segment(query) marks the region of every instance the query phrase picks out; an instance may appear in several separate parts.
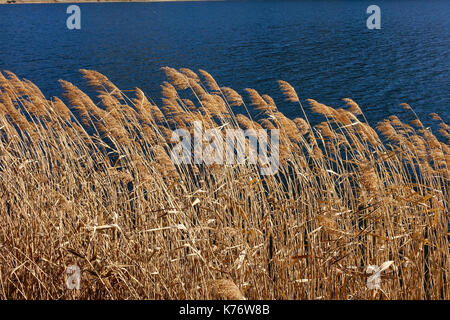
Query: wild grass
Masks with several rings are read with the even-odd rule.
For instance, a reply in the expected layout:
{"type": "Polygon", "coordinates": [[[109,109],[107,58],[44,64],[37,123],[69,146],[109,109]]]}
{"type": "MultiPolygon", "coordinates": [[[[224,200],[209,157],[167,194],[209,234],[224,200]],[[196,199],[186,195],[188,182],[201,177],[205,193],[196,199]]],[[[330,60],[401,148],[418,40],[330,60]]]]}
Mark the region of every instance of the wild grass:
{"type": "Polygon", "coordinates": [[[122,91],[97,71],[81,70],[89,86],[98,91],[98,103],[68,81],[61,81],[66,97],[47,99],[37,86],[6,71],[0,77],[0,299],[194,299],[217,298],[278,299],[450,299],[449,280],[448,204],[450,152],[450,127],[436,114],[430,115],[440,127],[439,138],[417,118],[409,105],[403,104],[413,118],[411,125],[392,115],[374,128],[365,119],[362,109],[352,99],[343,99],[346,107],[334,108],[310,99],[305,107],[295,89],[288,82],[280,81],[279,85],[289,104],[297,105],[302,116],[292,120],[283,115],[271,97],[248,88],[244,97],[231,88],[221,87],[207,71],[165,68],[169,81],[162,84],[162,104],[158,106],[140,90],[122,91]],[[280,169],[276,175],[260,176],[259,164],[213,165],[174,165],[170,158],[172,129],[181,128],[192,130],[193,121],[202,121],[204,128],[263,128],[280,130],[280,169]],[[367,267],[394,261],[381,275],[381,290],[367,288],[367,267]],[[66,285],[67,269],[71,264],[81,267],[81,290],[69,290],[66,285]],[[312,112],[324,118],[321,123],[312,126],[308,117],[312,112]]]}

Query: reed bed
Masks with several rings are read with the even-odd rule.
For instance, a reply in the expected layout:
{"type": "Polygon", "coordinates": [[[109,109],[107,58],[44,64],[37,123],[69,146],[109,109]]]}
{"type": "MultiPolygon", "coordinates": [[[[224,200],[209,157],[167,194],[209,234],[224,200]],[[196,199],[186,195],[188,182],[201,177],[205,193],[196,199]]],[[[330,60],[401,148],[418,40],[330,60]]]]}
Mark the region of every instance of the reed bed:
{"type": "Polygon", "coordinates": [[[292,120],[282,114],[272,97],[247,88],[243,96],[231,88],[220,86],[208,72],[164,67],[168,81],[162,84],[162,101],[159,106],[139,89],[123,92],[103,75],[93,70],[80,70],[89,86],[98,92],[97,98],[92,98],[71,83],[61,80],[65,97],[47,99],[37,86],[7,71],[0,74],[0,299],[207,299],[211,298],[284,299],[449,299],[449,255],[448,204],[450,152],[450,127],[436,114],[430,114],[441,132],[435,134],[417,118],[411,106],[402,104],[412,117],[405,122],[393,115],[372,128],[356,102],[346,98],[338,109],[313,100],[303,100],[289,83],[280,80],[278,84],[286,99],[284,103],[298,106],[300,117],[292,120]],[[192,129],[193,121],[201,121],[204,128],[253,128],[280,129],[280,168],[276,174],[261,176],[259,163],[174,165],[170,157],[172,131],[178,128],[192,129]],[[81,290],[68,290],[66,268],[75,264],[81,268],[81,290]],[[380,288],[371,288],[367,282],[372,266],[382,266],[380,288]],[[307,117],[313,115],[322,117],[322,122],[313,125],[307,117]]]}

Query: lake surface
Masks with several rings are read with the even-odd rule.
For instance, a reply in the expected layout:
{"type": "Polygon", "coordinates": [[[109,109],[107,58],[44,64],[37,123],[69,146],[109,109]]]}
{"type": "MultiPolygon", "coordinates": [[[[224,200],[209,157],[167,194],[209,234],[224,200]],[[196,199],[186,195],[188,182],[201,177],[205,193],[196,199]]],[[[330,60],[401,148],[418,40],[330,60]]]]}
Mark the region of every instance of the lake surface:
{"type": "Polygon", "coordinates": [[[430,125],[429,112],[437,112],[449,123],[450,116],[450,1],[349,1],[267,1],[81,4],[81,30],[67,30],[66,25],[68,4],[0,5],[0,70],[9,70],[36,83],[47,96],[62,95],[57,79],[65,79],[85,89],[84,81],[78,72],[80,68],[95,69],[107,76],[123,90],[138,87],[158,101],[160,94],[159,86],[164,79],[160,66],[199,68],[209,71],[221,85],[232,87],[242,93],[244,88],[249,87],[275,97],[280,110],[290,117],[300,116],[300,112],[293,104],[284,103],[275,80],[283,79],[294,85],[302,99],[312,98],[335,107],[343,106],[341,98],[350,97],[359,103],[372,124],[392,114],[408,119],[409,115],[397,104],[407,102],[415,109],[425,124],[430,125]],[[366,28],[367,6],[377,4],[381,9],[381,30],[370,30],[366,28]]]}

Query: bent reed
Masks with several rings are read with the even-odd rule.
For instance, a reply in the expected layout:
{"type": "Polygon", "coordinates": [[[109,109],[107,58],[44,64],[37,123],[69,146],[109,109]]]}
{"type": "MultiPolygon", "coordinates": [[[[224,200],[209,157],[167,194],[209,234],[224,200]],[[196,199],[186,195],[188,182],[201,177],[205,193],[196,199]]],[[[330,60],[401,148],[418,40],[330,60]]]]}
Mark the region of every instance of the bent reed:
{"type": "Polygon", "coordinates": [[[162,105],[158,106],[140,90],[122,91],[103,75],[93,70],[80,70],[89,85],[98,92],[98,104],[71,82],[60,80],[66,97],[47,99],[37,86],[5,70],[0,76],[0,299],[201,299],[234,297],[252,299],[449,299],[449,248],[448,219],[449,205],[450,127],[436,114],[430,115],[440,128],[437,136],[417,118],[411,106],[402,104],[414,120],[409,124],[393,115],[372,128],[355,100],[345,98],[341,108],[334,108],[310,99],[305,107],[295,89],[285,81],[278,82],[287,104],[298,105],[300,118],[290,119],[280,112],[273,98],[246,88],[244,97],[231,88],[221,87],[208,72],[164,67],[168,80],[162,84],[162,105]],[[201,121],[204,128],[280,129],[280,169],[275,175],[260,176],[259,164],[209,165],[174,165],[170,157],[172,131],[178,128],[191,130],[194,121],[201,121]],[[81,268],[81,290],[68,290],[66,268],[75,264],[81,268]],[[380,266],[390,266],[381,272],[380,289],[370,289],[367,284],[369,266],[380,266]],[[322,122],[313,125],[308,118],[311,112],[323,118],[322,122]]]}

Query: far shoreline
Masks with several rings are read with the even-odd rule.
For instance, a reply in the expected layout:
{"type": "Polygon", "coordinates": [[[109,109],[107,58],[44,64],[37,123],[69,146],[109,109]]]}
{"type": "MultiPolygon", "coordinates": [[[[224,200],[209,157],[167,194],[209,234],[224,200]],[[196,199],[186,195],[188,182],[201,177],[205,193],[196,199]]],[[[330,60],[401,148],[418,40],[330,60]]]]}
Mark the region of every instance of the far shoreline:
{"type": "Polygon", "coordinates": [[[224,0],[127,0],[70,0],[35,0],[37,1],[31,0],[0,0],[0,5],[3,4],[56,4],[87,3],[118,3],[122,2],[124,3],[137,2],[141,3],[148,2],[206,2],[215,1],[213,2],[226,1],[224,0]]]}

